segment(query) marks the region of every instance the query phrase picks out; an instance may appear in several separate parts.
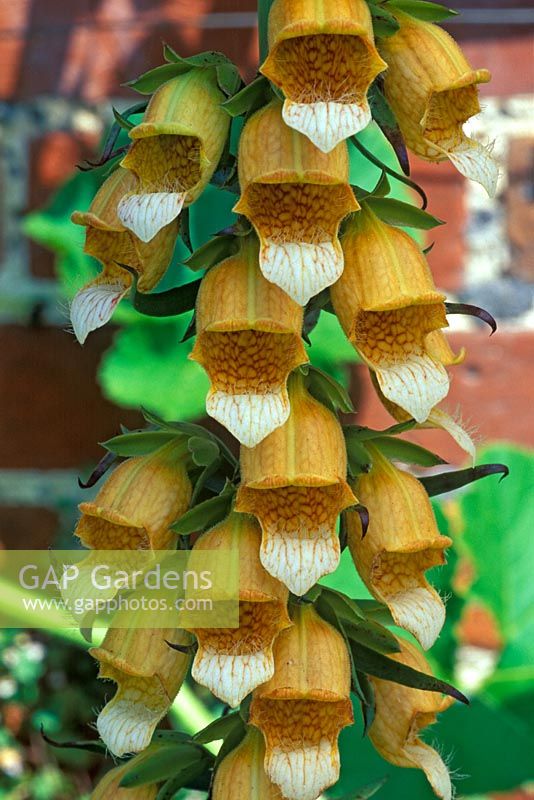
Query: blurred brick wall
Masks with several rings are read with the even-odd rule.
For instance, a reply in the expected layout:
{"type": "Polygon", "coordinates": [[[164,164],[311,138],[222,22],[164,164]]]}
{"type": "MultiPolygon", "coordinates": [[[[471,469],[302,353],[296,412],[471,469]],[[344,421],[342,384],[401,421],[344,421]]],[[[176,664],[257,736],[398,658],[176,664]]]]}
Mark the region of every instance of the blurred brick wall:
{"type": "MultiPolygon", "coordinates": [[[[0,308],[0,383],[3,398],[0,431],[0,541],[12,546],[44,541],[56,524],[49,507],[69,508],[77,497],[75,474],[99,455],[96,443],[115,431],[119,422],[132,423],[137,415],[116,409],[102,397],[95,379],[96,366],[112,335],[111,328],[92,335],[82,350],[64,329],[50,253],[20,237],[20,220],[27,211],[42,206],[80,161],[93,153],[101,133],[103,114],[110,97],[124,101],[132,95],[119,84],[161,62],[162,39],[186,56],[202,49],[223,50],[236,61],[247,80],[253,76],[258,57],[254,25],[255,0],[78,0],[1,0],[0,13],[0,288],[4,295],[0,308]]],[[[433,166],[413,159],[413,176],[428,190],[431,211],[447,220],[447,226],[431,234],[437,244],[429,257],[438,285],[454,297],[485,305],[498,316],[501,331],[491,340],[475,326],[454,333],[455,344],[468,346],[467,364],[455,369],[449,408],[461,402],[465,419],[476,422],[481,438],[505,438],[534,445],[534,429],[523,422],[534,401],[533,384],[525,377],[528,355],[533,352],[532,309],[534,269],[532,245],[534,154],[532,92],[533,24],[528,24],[529,0],[509,2],[467,1],[450,5],[467,10],[462,22],[455,20],[449,25],[475,66],[488,66],[495,75],[492,83],[482,88],[489,138],[498,137],[504,180],[497,200],[490,204],[449,165],[433,166]]],[[[364,369],[354,372],[360,424],[387,424],[369,388],[364,369]]],[[[446,437],[423,432],[418,439],[437,442],[444,457],[461,458],[446,437]]]]}

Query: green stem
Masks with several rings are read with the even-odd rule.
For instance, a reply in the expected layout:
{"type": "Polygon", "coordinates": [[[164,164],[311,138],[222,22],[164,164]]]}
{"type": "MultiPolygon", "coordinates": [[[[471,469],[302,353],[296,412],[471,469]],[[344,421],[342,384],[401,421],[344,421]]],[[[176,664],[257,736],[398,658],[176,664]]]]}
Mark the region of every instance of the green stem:
{"type": "Polygon", "coordinates": [[[268,54],[268,19],[270,8],[274,0],[258,0],[258,29],[259,43],[260,65],[264,61],[268,54]]]}

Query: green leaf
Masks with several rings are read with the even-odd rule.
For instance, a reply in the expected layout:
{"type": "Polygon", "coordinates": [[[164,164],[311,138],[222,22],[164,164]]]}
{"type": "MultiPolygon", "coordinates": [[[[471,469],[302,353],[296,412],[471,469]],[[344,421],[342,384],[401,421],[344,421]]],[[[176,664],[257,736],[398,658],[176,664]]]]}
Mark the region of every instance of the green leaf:
{"type": "Polygon", "coordinates": [[[234,711],[215,720],[202,730],[195,734],[194,739],[197,743],[205,744],[226,738],[233,730],[237,726],[244,729],[244,723],[238,711],[234,711]]]}
{"type": "Polygon", "coordinates": [[[497,486],[493,481],[472,486],[460,497],[460,518],[463,522],[462,540],[474,567],[475,579],[468,596],[481,603],[493,613],[504,641],[504,647],[497,670],[487,683],[493,697],[508,700],[515,695],[532,693],[534,685],[534,585],[532,579],[532,565],[534,561],[534,504],[530,502],[534,480],[534,454],[503,444],[484,450],[484,457],[504,459],[510,468],[510,476],[502,486],[497,486]]]}
{"type": "Polygon", "coordinates": [[[479,465],[475,467],[461,470],[441,473],[437,475],[428,476],[419,478],[429,496],[433,496],[452,491],[491,475],[501,474],[500,481],[509,474],[509,470],[507,466],[503,464],[496,463],[490,464],[479,465]]]}
{"type": "Polygon", "coordinates": [[[424,210],[428,204],[428,200],[425,192],[417,183],[405,175],[390,167],[386,164],[364,145],[361,140],[361,133],[360,134],[350,137],[350,141],[363,156],[370,162],[390,176],[394,178],[398,181],[408,186],[418,193],[422,200],[422,209],[424,210]]]}
{"type": "Polygon", "coordinates": [[[182,535],[187,535],[196,532],[202,532],[213,526],[224,519],[230,511],[235,489],[230,487],[224,491],[219,495],[209,499],[197,505],[188,511],[176,522],[171,527],[172,530],[182,535]]]}
{"type": "Polygon", "coordinates": [[[123,129],[128,131],[135,127],[134,123],[131,122],[124,116],[114,107],[112,105],[112,111],[115,119],[119,126],[123,129]]]}
{"type": "Polygon", "coordinates": [[[319,368],[312,365],[305,365],[301,370],[307,377],[307,385],[310,392],[314,397],[335,412],[339,411],[348,413],[354,411],[352,402],[346,390],[340,383],[327,373],[319,368]]]}
{"type": "Polygon", "coordinates": [[[469,702],[465,696],[457,689],[451,685],[432,676],[418,671],[398,661],[391,659],[384,655],[358,643],[351,641],[351,648],[357,669],[381,679],[398,683],[410,687],[429,691],[445,693],[464,703],[469,702]]]}
{"type": "Polygon", "coordinates": [[[386,654],[395,653],[400,651],[400,647],[396,638],[387,628],[370,620],[361,620],[356,622],[348,621],[343,623],[344,628],[348,638],[354,641],[380,653],[386,654]]]}
{"type": "Polygon", "coordinates": [[[101,445],[114,454],[122,457],[141,456],[149,454],[171,441],[178,438],[176,433],[164,431],[140,431],[119,435],[101,443],[101,445]]]}
{"type": "Polygon", "coordinates": [[[189,257],[184,260],[184,264],[190,269],[194,271],[198,271],[210,268],[225,259],[237,253],[239,246],[239,240],[234,235],[228,234],[215,236],[192,253],[189,257]]]}
{"type": "Polygon", "coordinates": [[[222,107],[230,116],[235,117],[249,113],[264,105],[270,98],[270,88],[269,81],[264,76],[260,76],[253,81],[228,100],[223,103],[222,107]]]}
{"type": "Polygon", "coordinates": [[[391,626],[395,624],[388,607],[385,605],[373,599],[364,599],[358,598],[357,603],[365,615],[366,618],[382,625],[387,625],[391,626]]]}
{"type": "Polygon", "coordinates": [[[393,436],[379,436],[372,439],[372,444],[378,448],[382,454],[389,458],[398,460],[408,464],[415,464],[427,467],[446,464],[447,462],[440,457],[423,447],[406,440],[400,439],[393,436]]]}
{"type": "Polygon", "coordinates": [[[400,26],[395,17],[391,14],[382,6],[378,6],[368,1],[369,8],[371,12],[374,36],[378,38],[388,38],[394,35],[399,30],[400,26]]]}
{"type": "Polygon", "coordinates": [[[162,742],[157,745],[150,745],[144,753],[145,758],[134,765],[132,769],[126,772],[119,785],[124,788],[131,788],[147,784],[159,782],[174,776],[178,770],[183,770],[194,765],[200,767],[204,764],[208,764],[210,760],[209,753],[202,748],[191,743],[183,743],[171,744],[162,742]]]}
{"type": "Polygon", "coordinates": [[[369,472],[372,465],[372,458],[363,444],[354,438],[346,436],[347,461],[349,473],[353,477],[369,472]]]}
{"type": "MultiPolygon", "coordinates": [[[[375,692],[372,682],[366,674],[356,670],[356,678],[358,691],[364,724],[363,732],[363,736],[367,735],[370,727],[374,719],[376,711],[375,692]]],[[[350,646],[348,648],[352,658],[350,646]]]]}
{"type": "Polygon", "coordinates": [[[175,320],[144,320],[121,330],[115,335],[113,348],[105,353],[99,369],[99,378],[106,396],[122,406],[137,408],[141,405],[146,405],[165,416],[171,416],[179,407],[181,417],[185,420],[197,418],[204,413],[206,394],[209,388],[209,382],[202,368],[187,358],[192,348],[191,340],[184,342],[180,341],[187,326],[187,317],[183,315],[175,320]]]}
{"type": "Polygon", "coordinates": [[[409,227],[427,230],[445,224],[443,221],[413,205],[391,198],[373,196],[365,199],[365,202],[374,213],[383,221],[391,225],[409,227]]]}
{"type": "Polygon", "coordinates": [[[355,792],[351,792],[340,797],[332,797],[332,800],[367,800],[376,794],[388,781],[388,777],[385,777],[380,780],[367,785],[368,786],[363,787],[355,792]]]}
{"type": "Polygon", "coordinates": [[[389,6],[411,15],[421,20],[429,22],[440,22],[450,17],[458,14],[458,12],[444,6],[425,0],[389,0],[388,5],[389,6]]]}
{"type": "Polygon", "coordinates": [[[201,436],[192,436],[188,442],[188,448],[192,454],[193,462],[199,466],[210,466],[221,454],[216,442],[209,438],[201,436]]]}
{"type": "Polygon", "coordinates": [[[172,79],[189,71],[193,66],[185,62],[166,64],[157,67],[144,73],[135,79],[127,82],[124,85],[142,94],[151,94],[157,90],[163,84],[172,79]]]}
{"type": "Polygon", "coordinates": [[[202,761],[179,770],[177,774],[169,779],[160,789],[155,800],[175,800],[179,795],[177,794],[181,788],[198,789],[206,792],[209,788],[211,776],[211,771],[208,763],[202,761]]]}

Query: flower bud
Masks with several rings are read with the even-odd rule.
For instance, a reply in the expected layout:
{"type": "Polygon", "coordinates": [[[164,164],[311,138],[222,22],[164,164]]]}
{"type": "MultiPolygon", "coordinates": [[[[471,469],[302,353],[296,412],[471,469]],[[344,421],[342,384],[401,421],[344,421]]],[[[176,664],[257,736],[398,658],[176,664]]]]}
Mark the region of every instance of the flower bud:
{"type": "Polygon", "coordinates": [[[333,572],[339,563],[340,549],[336,528],[337,517],[341,511],[357,501],[346,481],[347,464],[345,444],[341,427],[335,415],[310,395],[304,387],[302,376],[294,373],[289,380],[290,414],[287,422],[252,449],[241,448],[241,467],[242,483],[237,494],[235,510],[256,515],[262,527],[261,562],[268,572],[282,582],[295,594],[303,595],[324,575],[333,572]]]}
{"type": "Polygon", "coordinates": [[[387,67],[375,48],[370,11],[364,0],[347,0],[341,4],[338,0],[275,0],[269,13],[269,55],[259,70],[284,92],[283,118],[286,124],[304,134],[323,152],[329,152],[340,142],[363,129],[372,119],[367,97],[368,88],[378,73],[387,67]]]}
{"type": "Polygon", "coordinates": [[[455,357],[439,329],[448,326],[443,295],[436,290],[426,259],[413,239],[406,233],[382,221],[366,206],[351,218],[342,240],[345,262],[344,272],[331,291],[332,304],[346,335],[373,372],[384,396],[400,406],[419,422],[425,421],[433,407],[448,394],[449,379],[445,366],[463,359],[463,353],[455,357]]]}
{"type": "MultiPolygon", "coordinates": [[[[376,710],[374,719],[369,731],[369,738],[380,755],[389,762],[400,767],[418,768],[423,770],[435,794],[443,800],[451,800],[452,794],[450,775],[438,752],[418,738],[421,730],[434,723],[438,713],[446,710],[455,701],[450,697],[444,697],[436,693],[412,688],[369,676],[375,692],[376,710]]],[[[390,658],[426,674],[431,674],[431,670],[425,658],[415,646],[403,639],[398,639],[402,652],[391,654],[390,658]]]]}
{"type": "Polygon", "coordinates": [[[217,769],[213,786],[213,800],[228,800],[234,798],[241,800],[284,800],[279,790],[268,778],[264,769],[265,747],[262,735],[251,726],[241,743],[224,758],[217,769]]]}
{"type": "Polygon", "coordinates": [[[283,122],[281,102],[275,100],[252,116],[243,129],[239,147],[239,178],[242,194],[233,211],[246,215],[260,237],[260,268],[266,279],[279,286],[299,304],[305,305],[310,298],[337,280],[343,269],[343,255],[338,238],[340,221],[349,213],[359,208],[349,183],[349,166],[347,144],[340,143],[327,155],[318,150],[305,136],[290,128],[283,122]]]}
{"type": "Polygon", "coordinates": [[[138,290],[147,293],[160,281],[171,260],[178,231],[178,224],[176,220],[165,226],[150,243],[143,242],[123,225],[117,215],[117,204],[124,195],[135,190],[138,181],[133,174],[119,167],[107,179],[95,195],[88,212],[75,211],[71,218],[73,222],[86,228],[84,252],[100,261],[104,267],[99,276],[91,281],[78,291],[71,304],[70,317],[77,339],[83,344],[88,334],[108,322],[120,300],[128,291],[132,282],[132,275],[118,264],[126,264],[138,273],[138,290]]]}
{"type": "Polygon", "coordinates": [[[288,593],[286,587],[267,573],[260,563],[259,553],[261,538],[261,532],[255,518],[233,512],[227,519],[203,535],[195,545],[194,550],[209,550],[226,551],[237,548],[239,555],[239,628],[205,628],[193,630],[199,643],[192,670],[192,676],[200,684],[206,686],[220,699],[233,707],[237,706],[255,687],[271,678],[274,671],[273,642],[281,631],[291,625],[286,608],[288,593]]]}
{"type": "Polygon", "coordinates": [[[217,86],[215,69],[192,69],[186,73],[164,83],[152,96],[142,122],[128,133],[134,142],[121,164],[139,178],[139,186],[120,200],[118,210],[119,219],[144,242],[148,242],[164,227],[179,215],[183,206],[189,205],[197,199],[209,182],[218,164],[228,135],[230,118],[220,105],[226,99],[217,86]]]}
{"type": "Polygon", "coordinates": [[[190,660],[189,656],[170,648],[165,639],[185,645],[190,643],[190,634],[176,629],[162,629],[120,628],[109,628],[100,647],[91,648],[89,652],[100,663],[99,678],[111,680],[117,684],[116,694],[103,708],[97,717],[97,728],[101,738],[112,753],[117,756],[140,752],[148,746],[158,723],[167,712],[182,685],[188,671],[190,660]]]}
{"type": "Polygon", "coordinates": [[[110,770],[109,770],[99,782],[90,796],[90,800],[155,800],[158,792],[156,784],[147,784],[133,788],[121,788],[119,784],[127,772],[134,767],[133,759],[110,770]]]}
{"type": "Polygon", "coordinates": [[[196,342],[190,357],[202,364],[210,378],[211,386],[206,402],[206,411],[234,434],[242,444],[252,447],[285,422],[289,415],[289,401],[286,385],[289,373],[296,367],[308,361],[301,337],[303,309],[279,288],[265,279],[259,270],[257,242],[251,237],[242,242],[239,253],[215,266],[203,277],[196,305],[196,342]]]}
{"type": "Polygon", "coordinates": [[[77,525],[75,533],[86,547],[110,550],[165,549],[174,547],[175,535],[168,527],[187,510],[191,496],[191,485],[185,466],[186,443],[177,438],[146,456],[130,458],[117,467],[101,488],[93,502],[84,502],[79,505],[82,516],[77,525]]]}
{"type": "MultiPolygon", "coordinates": [[[[471,436],[462,424],[458,414],[454,417],[445,412],[444,410],[438,407],[433,407],[425,423],[415,426],[418,428],[438,428],[446,431],[456,442],[472,459],[474,464],[476,456],[476,446],[471,436]]],[[[383,394],[377,382],[375,374],[371,371],[371,381],[376,392],[382,404],[391,416],[398,422],[404,422],[410,419],[410,414],[405,411],[399,406],[387,399],[383,394]]]]}
{"type": "Polygon", "coordinates": [[[274,645],[275,671],[272,679],[255,690],[250,709],[250,722],[262,731],[266,743],[265,770],[271,781],[280,787],[283,797],[289,800],[316,800],[323,790],[338,781],[340,762],[337,741],[341,729],[353,723],[353,713],[350,698],[350,669],[349,658],[343,637],[332,627],[319,617],[311,604],[297,606],[292,614],[294,625],[280,634],[274,645]]]}
{"type": "Polygon", "coordinates": [[[427,569],[445,563],[444,550],[452,544],[451,539],[439,533],[429,498],[420,482],[410,474],[398,469],[370,443],[368,447],[372,460],[372,469],[357,480],[358,499],[369,511],[369,527],[364,538],[359,514],[352,512],[347,513],[348,545],[358,572],[374,597],[388,606],[396,624],[412,633],[426,650],[431,647],[441,630],[445,617],[445,610],[442,600],[423,575],[427,569]]]}
{"type": "Polygon", "coordinates": [[[407,146],[420,157],[430,161],[441,161],[448,158],[463,175],[482,184],[492,197],[495,193],[499,169],[491,154],[491,147],[485,146],[467,136],[462,127],[471,117],[480,113],[477,84],[489,82],[491,75],[487,69],[473,70],[454,39],[440,27],[395,10],[394,14],[401,27],[396,34],[382,40],[381,53],[388,65],[384,83],[386,97],[394,113],[407,146]]]}

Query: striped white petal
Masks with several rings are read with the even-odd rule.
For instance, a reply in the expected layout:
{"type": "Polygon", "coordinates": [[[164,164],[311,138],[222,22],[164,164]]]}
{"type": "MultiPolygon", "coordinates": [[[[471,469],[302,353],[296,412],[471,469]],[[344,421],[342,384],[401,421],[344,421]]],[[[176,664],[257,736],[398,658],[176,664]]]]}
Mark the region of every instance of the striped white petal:
{"type": "Polygon", "coordinates": [[[206,401],[206,412],[218,421],[238,439],[240,443],[250,448],[255,446],[274,430],[284,424],[289,417],[290,405],[286,387],[284,386],[277,391],[264,394],[231,394],[221,391],[210,391],[206,401]]]}
{"type": "Polygon", "coordinates": [[[274,661],[272,653],[266,650],[244,655],[236,655],[222,654],[210,648],[202,648],[197,651],[192,669],[192,676],[196,682],[206,687],[218,698],[232,707],[236,707],[253,689],[269,680],[274,675],[274,661]]]}
{"type": "Polygon", "coordinates": [[[322,101],[310,103],[299,103],[286,99],[284,103],[282,115],[287,125],[305,135],[324,153],[330,152],[336,145],[365,128],[371,120],[371,113],[366,97],[360,104],[354,103],[344,103],[333,101],[322,101]]]}
{"type": "Polygon", "coordinates": [[[101,282],[99,279],[81,289],[74,298],[70,307],[70,317],[75,336],[82,345],[90,332],[103,326],[110,320],[116,307],[129,288],[129,283],[125,285],[119,281],[111,283],[101,282]]]}
{"type": "Polygon", "coordinates": [[[343,271],[344,261],[342,249],[338,241],[326,241],[318,243],[296,242],[280,243],[266,238],[262,243],[260,254],[260,268],[265,278],[281,288],[294,300],[303,306],[315,295],[338,280],[343,271]]]}
{"type": "Polygon", "coordinates": [[[331,527],[321,526],[315,530],[274,532],[264,531],[260,553],[261,563],[268,572],[287,586],[295,595],[302,596],[322,577],[335,571],[340,561],[340,549],[338,537],[331,527]]]}
{"type": "Polygon", "coordinates": [[[414,587],[384,598],[397,625],[413,634],[425,650],[429,649],[437,639],[445,621],[445,607],[438,593],[431,587],[414,587]]]}
{"type": "Polygon", "coordinates": [[[317,800],[324,789],[334,784],[339,779],[340,761],[337,745],[326,738],[322,738],[317,746],[309,745],[296,746],[290,750],[275,747],[267,755],[265,759],[265,769],[272,782],[279,786],[283,796],[289,800],[317,800]]]}
{"type": "Polygon", "coordinates": [[[149,242],[156,236],[158,232],[175,219],[181,212],[186,194],[173,192],[154,192],[142,194],[127,194],[120,201],[117,208],[117,214],[124,226],[130,230],[143,242],[149,242]]]}
{"type": "Polygon", "coordinates": [[[445,368],[426,354],[410,354],[405,361],[389,365],[372,365],[381,390],[385,397],[399,406],[406,411],[419,423],[425,422],[434,406],[438,404],[447,395],[449,388],[449,377],[445,368]]]}

